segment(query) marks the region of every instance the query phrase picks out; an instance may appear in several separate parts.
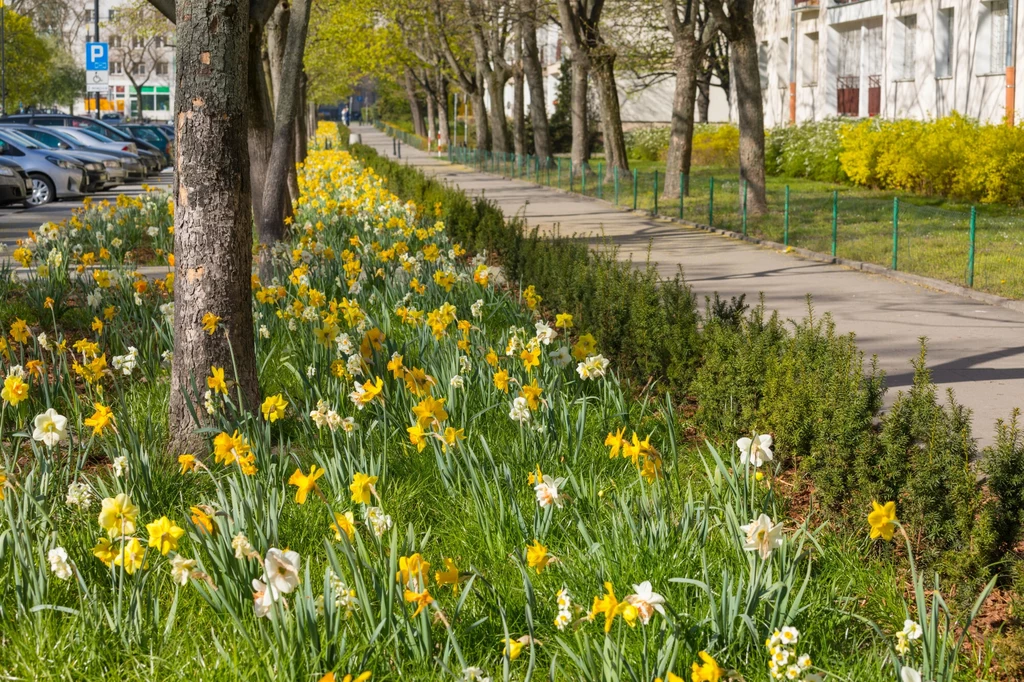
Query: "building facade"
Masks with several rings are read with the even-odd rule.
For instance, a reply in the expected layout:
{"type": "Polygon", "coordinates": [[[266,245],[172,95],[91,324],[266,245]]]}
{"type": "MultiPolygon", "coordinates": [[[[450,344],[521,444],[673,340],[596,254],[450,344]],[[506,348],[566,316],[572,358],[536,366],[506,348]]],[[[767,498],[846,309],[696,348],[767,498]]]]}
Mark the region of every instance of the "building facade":
{"type": "Polygon", "coordinates": [[[759,51],[766,126],[770,127],[837,116],[930,119],[957,112],[987,123],[1000,123],[1009,114],[1014,122],[1024,106],[1024,95],[1015,84],[1014,60],[1021,47],[1019,4],[1014,0],[761,0],[756,8],[759,51]]]}
{"type": "MultiPolygon", "coordinates": [[[[157,14],[140,19],[129,20],[121,13],[133,4],[124,0],[99,0],[99,40],[109,44],[109,88],[100,97],[100,114],[120,114],[132,120],[173,122],[175,78],[174,26],[157,14]],[[141,88],[141,101],[133,84],[133,80],[141,88]]],[[[86,43],[95,39],[94,3],[88,0],[74,30],[71,51],[79,65],[84,68],[86,43]]],[[[95,95],[75,103],[75,113],[95,114],[95,95]]]]}

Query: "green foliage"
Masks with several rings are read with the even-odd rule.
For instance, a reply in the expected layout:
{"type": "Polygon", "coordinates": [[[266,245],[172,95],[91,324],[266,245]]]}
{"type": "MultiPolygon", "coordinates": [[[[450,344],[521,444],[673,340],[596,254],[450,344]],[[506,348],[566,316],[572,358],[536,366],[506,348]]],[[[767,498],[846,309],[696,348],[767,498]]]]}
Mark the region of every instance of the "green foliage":
{"type": "Polygon", "coordinates": [[[30,18],[8,9],[0,9],[5,15],[6,81],[8,110],[40,103],[44,98],[51,58],[50,47],[44,39],[35,33],[30,18]]]}
{"type": "Polygon", "coordinates": [[[776,128],[768,131],[766,142],[766,169],[769,174],[793,177],[802,177],[825,182],[843,182],[849,180],[838,157],[843,150],[841,133],[847,125],[839,119],[827,119],[819,122],[805,122],[796,126],[776,128]]]}
{"type": "Polygon", "coordinates": [[[1019,422],[1020,410],[1013,411],[1009,424],[1001,420],[997,423],[997,439],[995,445],[985,450],[982,461],[982,469],[988,478],[987,487],[993,498],[992,503],[986,505],[986,513],[997,543],[998,555],[1007,552],[1021,539],[1024,526],[1024,436],[1021,432],[1019,422]]]}
{"type": "MultiPolygon", "coordinates": [[[[696,167],[735,167],[738,161],[739,145],[739,132],[736,126],[729,124],[696,124],[693,136],[692,165],[696,167]]],[[[626,132],[627,151],[632,159],[642,161],[666,161],[670,139],[670,129],[666,127],[646,127],[626,132]]]]}
{"type": "Polygon", "coordinates": [[[549,125],[552,153],[556,154],[569,152],[571,148],[572,137],[571,124],[571,91],[572,91],[570,62],[563,59],[560,66],[559,77],[557,83],[555,97],[555,108],[549,120],[549,125]]]}

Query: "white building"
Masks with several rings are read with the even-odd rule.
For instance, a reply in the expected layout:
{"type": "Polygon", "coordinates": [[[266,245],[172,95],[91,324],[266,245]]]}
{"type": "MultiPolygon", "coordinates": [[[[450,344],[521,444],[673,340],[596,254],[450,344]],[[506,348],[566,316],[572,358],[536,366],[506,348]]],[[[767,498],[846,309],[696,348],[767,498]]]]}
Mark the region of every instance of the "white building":
{"type": "Polygon", "coordinates": [[[1013,63],[1016,52],[1021,48],[1019,9],[1015,0],[760,0],[756,9],[766,127],[836,116],[928,119],[958,112],[986,123],[998,123],[1024,107],[1024,94],[1015,89],[1013,63]]]}
{"type": "MultiPolygon", "coordinates": [[[[142,36],[120,35],[121,29],[116,26],[117,12],[130,3],[123,0],[99,0],[99,25],[100,41],[109,43],[109,89],[100,97],[100,113],[120,113],[134,120],[173,121],[175,81],[174,54],[174,27],[166,21],[167,34],[142,36]],[[127,71],[142,85],[142,108],[141,113],[136,92],[127,71]]],[[[89,0],[82,21],[78,22],[72,52],[80,66],[85,66],[85,43],[95,39],[93,3],[89,0]]],[[[95,95],[85,101],[79,100],[75,105],[75,113],[94,113],[95,95]]]]}

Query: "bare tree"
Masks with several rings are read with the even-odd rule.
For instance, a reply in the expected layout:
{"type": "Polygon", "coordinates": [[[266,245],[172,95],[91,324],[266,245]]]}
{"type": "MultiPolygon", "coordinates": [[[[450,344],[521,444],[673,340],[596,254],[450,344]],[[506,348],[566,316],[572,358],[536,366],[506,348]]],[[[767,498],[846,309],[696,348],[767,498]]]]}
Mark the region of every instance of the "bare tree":
{"type": "Polygon", "coordinates": [[[530,114],[533,134],[535,155],[546,166],[552,154],[550,129],[547,115],[544,88],[544,80],[537,41],[537,21],[538,11],[537,0],[522,0],[520,22],[523,42],[522,67],[530,94],[530,114]]]}
{"type": "Polygon", "coordinates": [[[132,2],[111,9],[112,15],[105,24],[109,37],[111,62],[119,62],[135,93],[139,108],[138,115],[140,119],[145,119],[145,109],[142,89],[157,72],[166,69],[169,73],[169,61],[171,54],[167,38],[168,33],[173,31],[173,25],[145,0],[132,0],[132,2]]]}
{"type": "Polygon", "coordinates": [[[470,67],[464,63],[463,51],[452,45],[453,28],[450,24],[449,15],[453,8],[447,4],[443,5],[441,0],[433,0],[433,21],[432,34],[435,38],[438,49],[443,56],[461,89],[470,100],[473,109],[477,148],[482,150],[491,149],[491,138],[484,100],[484,76],[475,65],[470,67]]]}
{"type": "Polygon", "coordinates": [[[731,62],[730,74],[735,85],[740,135],[739,159],[741,180],[746,183],[748,211],[754,215],[767,212],[765,157],[764,117],[757,44],[754,22],[754,0],[705,0],[709,11],[729,43],[731,62]]]}
{"type": "Polygon", "coordinates": [[[557,0],[558,9],[563,38],[570,54],[572,95],[571,100],[571,121],[572,135],[570,160],[573,166],[585,172],[588,167],[590,154],[587,101],[588,97],[588,79],[592,66],[587,46],[596,43],[597,23],[604,5],[604,0],[557,0]]]}

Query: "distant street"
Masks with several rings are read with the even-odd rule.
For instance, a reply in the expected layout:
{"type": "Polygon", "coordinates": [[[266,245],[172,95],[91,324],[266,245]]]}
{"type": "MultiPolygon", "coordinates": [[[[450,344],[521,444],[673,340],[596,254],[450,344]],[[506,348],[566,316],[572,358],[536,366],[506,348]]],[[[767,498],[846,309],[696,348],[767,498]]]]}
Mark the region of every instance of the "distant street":
{"type": "MultiPolygon", "coordinates": [[[[82,207],[82,199],[53,202],[44,206],[27,209],[19,206],[0,207],[0,258],[9,254],[9,247],[15,244],[16,240],[24,238],[30,230],[34,230],[46,222],[58,222],[71,216],[73,210],[82,207]]],[[[95,203],[105,199],[112,201],[120,194],[135,196],[144,193],[141,184],[131,184],[117,187],[112,190],[89,195],[95,203]]],[[[147,185],[169,190],[173,180],[173,173],[169,168],[159,176],[148,179],[147,185]]]]}

